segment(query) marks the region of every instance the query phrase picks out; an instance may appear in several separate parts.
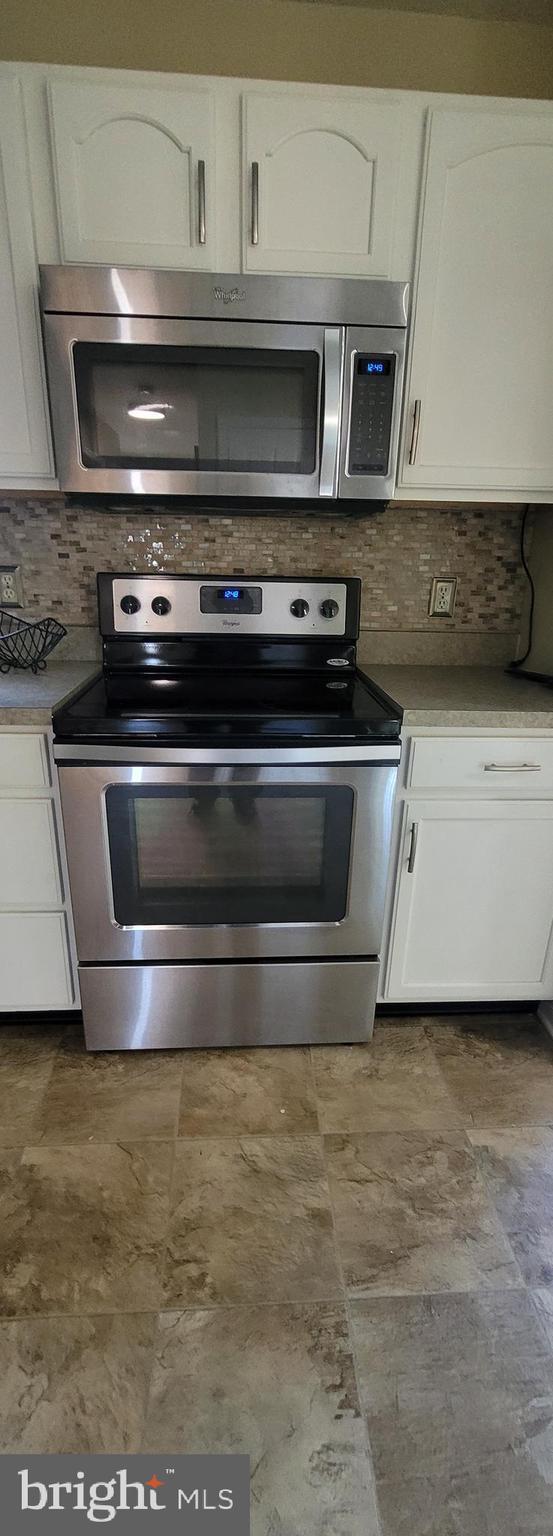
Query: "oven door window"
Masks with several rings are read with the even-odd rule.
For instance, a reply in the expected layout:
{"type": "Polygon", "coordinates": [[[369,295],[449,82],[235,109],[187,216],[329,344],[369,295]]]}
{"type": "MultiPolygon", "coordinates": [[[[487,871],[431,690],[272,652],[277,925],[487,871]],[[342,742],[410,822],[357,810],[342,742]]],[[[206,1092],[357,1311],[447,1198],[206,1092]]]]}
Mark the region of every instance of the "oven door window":
{"type": "Polygon", "coordinates": [[[111,787],[105,792],[115,919],[122,926],[176,925],[187,926],[340,922],[346,914],[354,799],[353,789],[342,786],[311,787],[195,784],[189,787],[111,787]]]}
{"type": "Polygon", "coordinates": [[[196,346],[149,346],[132,344],[80,342],[73,346],[73,362],[83,465],[93,468],[179,469],[185,471],[314,474],[317,462],[319,359],[317,352],[276,349],[196,346]]]}

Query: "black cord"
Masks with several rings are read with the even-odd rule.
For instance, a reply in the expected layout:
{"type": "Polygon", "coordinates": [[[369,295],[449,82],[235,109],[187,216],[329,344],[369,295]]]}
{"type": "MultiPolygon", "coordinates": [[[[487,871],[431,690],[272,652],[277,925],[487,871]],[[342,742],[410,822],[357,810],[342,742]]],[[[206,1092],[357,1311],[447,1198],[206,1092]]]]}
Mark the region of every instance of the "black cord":
{"type": "Polygon", "coordinates": [[[526,661],[530,653],[532,646],[534,612],[535,602],[535,588],[533,578],[525,555],[525,536],[527,521],[531,506],[527,504],[524,509],[520,531],[520,559],[530,587],[530,605],[527,647],[523,655],[516,660],[512,660],[509,664],[509,669],[517,669],[526,661]]]}

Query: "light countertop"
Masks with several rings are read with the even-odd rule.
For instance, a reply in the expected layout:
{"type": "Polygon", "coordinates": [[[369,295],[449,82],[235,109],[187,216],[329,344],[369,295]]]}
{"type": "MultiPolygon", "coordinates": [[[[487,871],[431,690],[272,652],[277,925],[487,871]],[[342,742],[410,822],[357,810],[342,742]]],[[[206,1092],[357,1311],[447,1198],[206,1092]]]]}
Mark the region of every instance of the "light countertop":
{"type": "Polygon", "coordinates": [[[553,689],[524,678],[509,675],[500,667],[483,667],[383,665],[371,665],[366,659],[361,664],[366,673],[404,709],[404,727],[464,727],[523,730],[528,729],[553,729],[553,689]]]}
{"type": "Polygon", "coordinates": [[[0,674],[0,729],[5,726],[30,725],[46,728],[51,725],[52,710],[98,673],[99,663],[94,661],[57,661],[51,660],[43,672],[34,674],[30,671],[13,671],[7,674],[0,674]]]}
{"type": "MultiPolygon", "coordinates": [[[[522,678],[509,676],[499,667],[372,665],[362,655],[361,664],[366,673],[403,708],[405,726],[464,727],[514,729],[553,729],[553,689],[522,678]]],[[[0,676],[0,726],[35,725],[46,729],[51,723],[52,710],[98,673],[98,661],[51,661],[44,673],[16,672],[0,676]]]]}

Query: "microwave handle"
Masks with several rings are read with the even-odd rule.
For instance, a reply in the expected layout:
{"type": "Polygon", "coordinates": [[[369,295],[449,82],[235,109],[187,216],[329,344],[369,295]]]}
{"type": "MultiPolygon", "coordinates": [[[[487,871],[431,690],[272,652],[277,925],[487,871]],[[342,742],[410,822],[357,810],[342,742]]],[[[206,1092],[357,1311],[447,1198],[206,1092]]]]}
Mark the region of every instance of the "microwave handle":
{"type": "Polygon", "coordinates": [[[328,328],[324,330],[323,375],[323,411],[319,495],[323,497],[331,497],[335,495],[341,414],[343,332],[341,328],[328,328]]]}

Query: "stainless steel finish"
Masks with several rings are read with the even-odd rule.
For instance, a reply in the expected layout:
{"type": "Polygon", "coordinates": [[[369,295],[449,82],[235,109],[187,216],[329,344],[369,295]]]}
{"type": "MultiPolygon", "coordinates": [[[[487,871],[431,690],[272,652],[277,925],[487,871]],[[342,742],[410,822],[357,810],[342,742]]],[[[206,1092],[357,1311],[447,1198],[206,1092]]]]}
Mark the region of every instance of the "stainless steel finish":
{"type": "Polygon", "coordinates": [[[317,499],[319,492],[319,462],[311,474],[127,468],[86,468],[82,460],[72,352],[76,341],[168,346],[207,345],[223,347],[304,350],[318,354],[319,364],[318,420],[320,416],[324,342],[324,326],[252,324],[233,318],[222,319],[219,308],[216,321],[50,314],[44,315],[44,332],[48,363],[57,471],[62,488],[74,492],[106,494],[120,493],[133,494],[284,497],[317,499]]]}
{"type": "Polygon", "coordinates": [[[198,241],[200,245],[206,245],[206,172],[205,161],[199,158],[198,163],[198,241]]]}
{"type": "Polygon", "coordinates": [[[342,426],[338,489],[338,497],[345,499],[365,499],[369,496],[388,499],[393,495],[395,486],[400,423],[406,338],[406,333],[400,329],[373,327],[370,331],[357,327],[348,327],[346,332],[343,374],[344,379],[342,417],[342,422],[348,425],[346,431],[342,426]],[[348,471],[353,383],[356,360],[359,353],[369,351],[395,356],[395,375],[388,469],[386,476],[369,475],[350,475],[348,471]]]}
{"type": "Polygon", "coordinates": [[[257,246],[259,242],[259,165],[257,161],[253,161],[251,167],[251,242],[253,246],[257,246]]]}
{"type": "Polygon", "coordinates": [[[414,465],[417,453],[420,427],[421,407],[421,399],[416,399],[414,403],[412,430],[409,452],[409,464],[414,465]]]}
{"type": "Polygon", "coordinates": [[[378,961],[362,959],[343,962],[314,962],[218,965],[120,966],[79,967],[79,975],[87,1049],[104,1050],[271,1046],[275,1045],[347,1043],[368,1040],[372,1033],[379,969],[378,961]]]}
{"type": "Polygon", "coordinates": [[[323,497],[335,497],[341,413],[343,342],[343,330],[339,328],[326,328],[324,335],[324,375],[323,380],[324,400],[319,495],[323,497]]]}
{"type": "MultiPolygon", "coordinates": [[[[161,272],[109,267],[65,267],[41,268],[41,294],[58,475],[62,489],[77,493],[316,499],[389,499],[394,490],[407,316],[408,285],[377,280],[287,278],[251,275],[161,272]],[[148,345],[164,347],[193,345],[316,352],[319,362],[317,457],[312,474],[141,467],[85,467],[82,461],[72,351],[77,341],[148,345]],[[396,360],[389,467],[387,475],[349,475],[345,425],[350,421],[353,370],[357,350],[394,352],[396,360]]],[[[199,237],[205,239],[205,185],[201,161],[198,166],[199,237]]],[[[257,206],[256,181],[252,175],[252,239],[257,206]]]]}
{"type": "Polygon", "coordinates": [[[166,318],[216,319],[233,314],[239,320],[328,325],[351,325],[407,328],[409,284],[384,280],[288,277],[263,275],[193,273],[95,265],[62,265],[40,267],[41,302],[43,311],[85,316],[105,316],[166,318]]]}
{"type": "Polygon", "coordinates": [[[130,576],[113,580],[113,614],[115,631],[122,635],[155,634],[157,638],[172,634],[277,636],[299,638],[318,636],[343,637],[346,625],[346,586],[342,582],[272,581],[237,579],[241,587],[262,587],[262,611],[258,614],[225,613],[220,615],[200,612],[200,590],[206,587],[217,589],[228,584],[228,577],[174,579],[161,574],[154,587],[150,577],[130,576]],[[309,605],[309,614],[300,621],[290,611],[290,604],[297,598],[304,598],[309,605]],[[167,615],[158,615],[152,611],[151,601],[158,594],[170,600],[171,608],[167,615]],[[126,614],[119,605],[125,594],[137,597],[141,605],[138,613],[126,614]],[[320,605],[327,597],[338,603],[338,613],[330,621],[320,614],[320,605]]]}
{"type": "Polygon", "coordinates": [[[261,765],[272,766],[351,763],[375,765],[399,763],[401,754],[400,743],[333,747],[260,748],[242,749],[139,746],[136,742],[133,746],[84,744],[76,741],[72,743],[54,743],[54,760],[63,763],[86,764],[90,763],[182,765],[261,765]]]}
{"type": "Polygon", "coordinates": [[[137,766],[117,766],[61,766],[59,776],[79,962],[179,960],[267,959],[379,955],[397,767],[393,765],[357,766],[313,766],[309,752],[309,766],[278,767],[226,766],[207,768],[209,754],[203,754],[201,773],[194,767],[137,766]],[[346,916],[339,922],[241,924],[118,927],[114,915],[105,798],[109,786],[195,786],[281,786],[292,791],[299,786],[348,786],[355,794],[346,916]]]}
{"type": "Polygon", "coordinates": [[[412,874],[414,870],[416,855],[418,838],[419,826],[419,822],[414,822],[411,827],[410,841],[407,868],[408,873],[412,874]]]}
{"type": "Polygon", "coordinates": [[[524,762],[520,763],[504,764],[490,762],[484,764],[484,771],[491,772],[505,772],[510,773],[517,772],[537,772],[541,771],[542,764],[524,762]]]}

